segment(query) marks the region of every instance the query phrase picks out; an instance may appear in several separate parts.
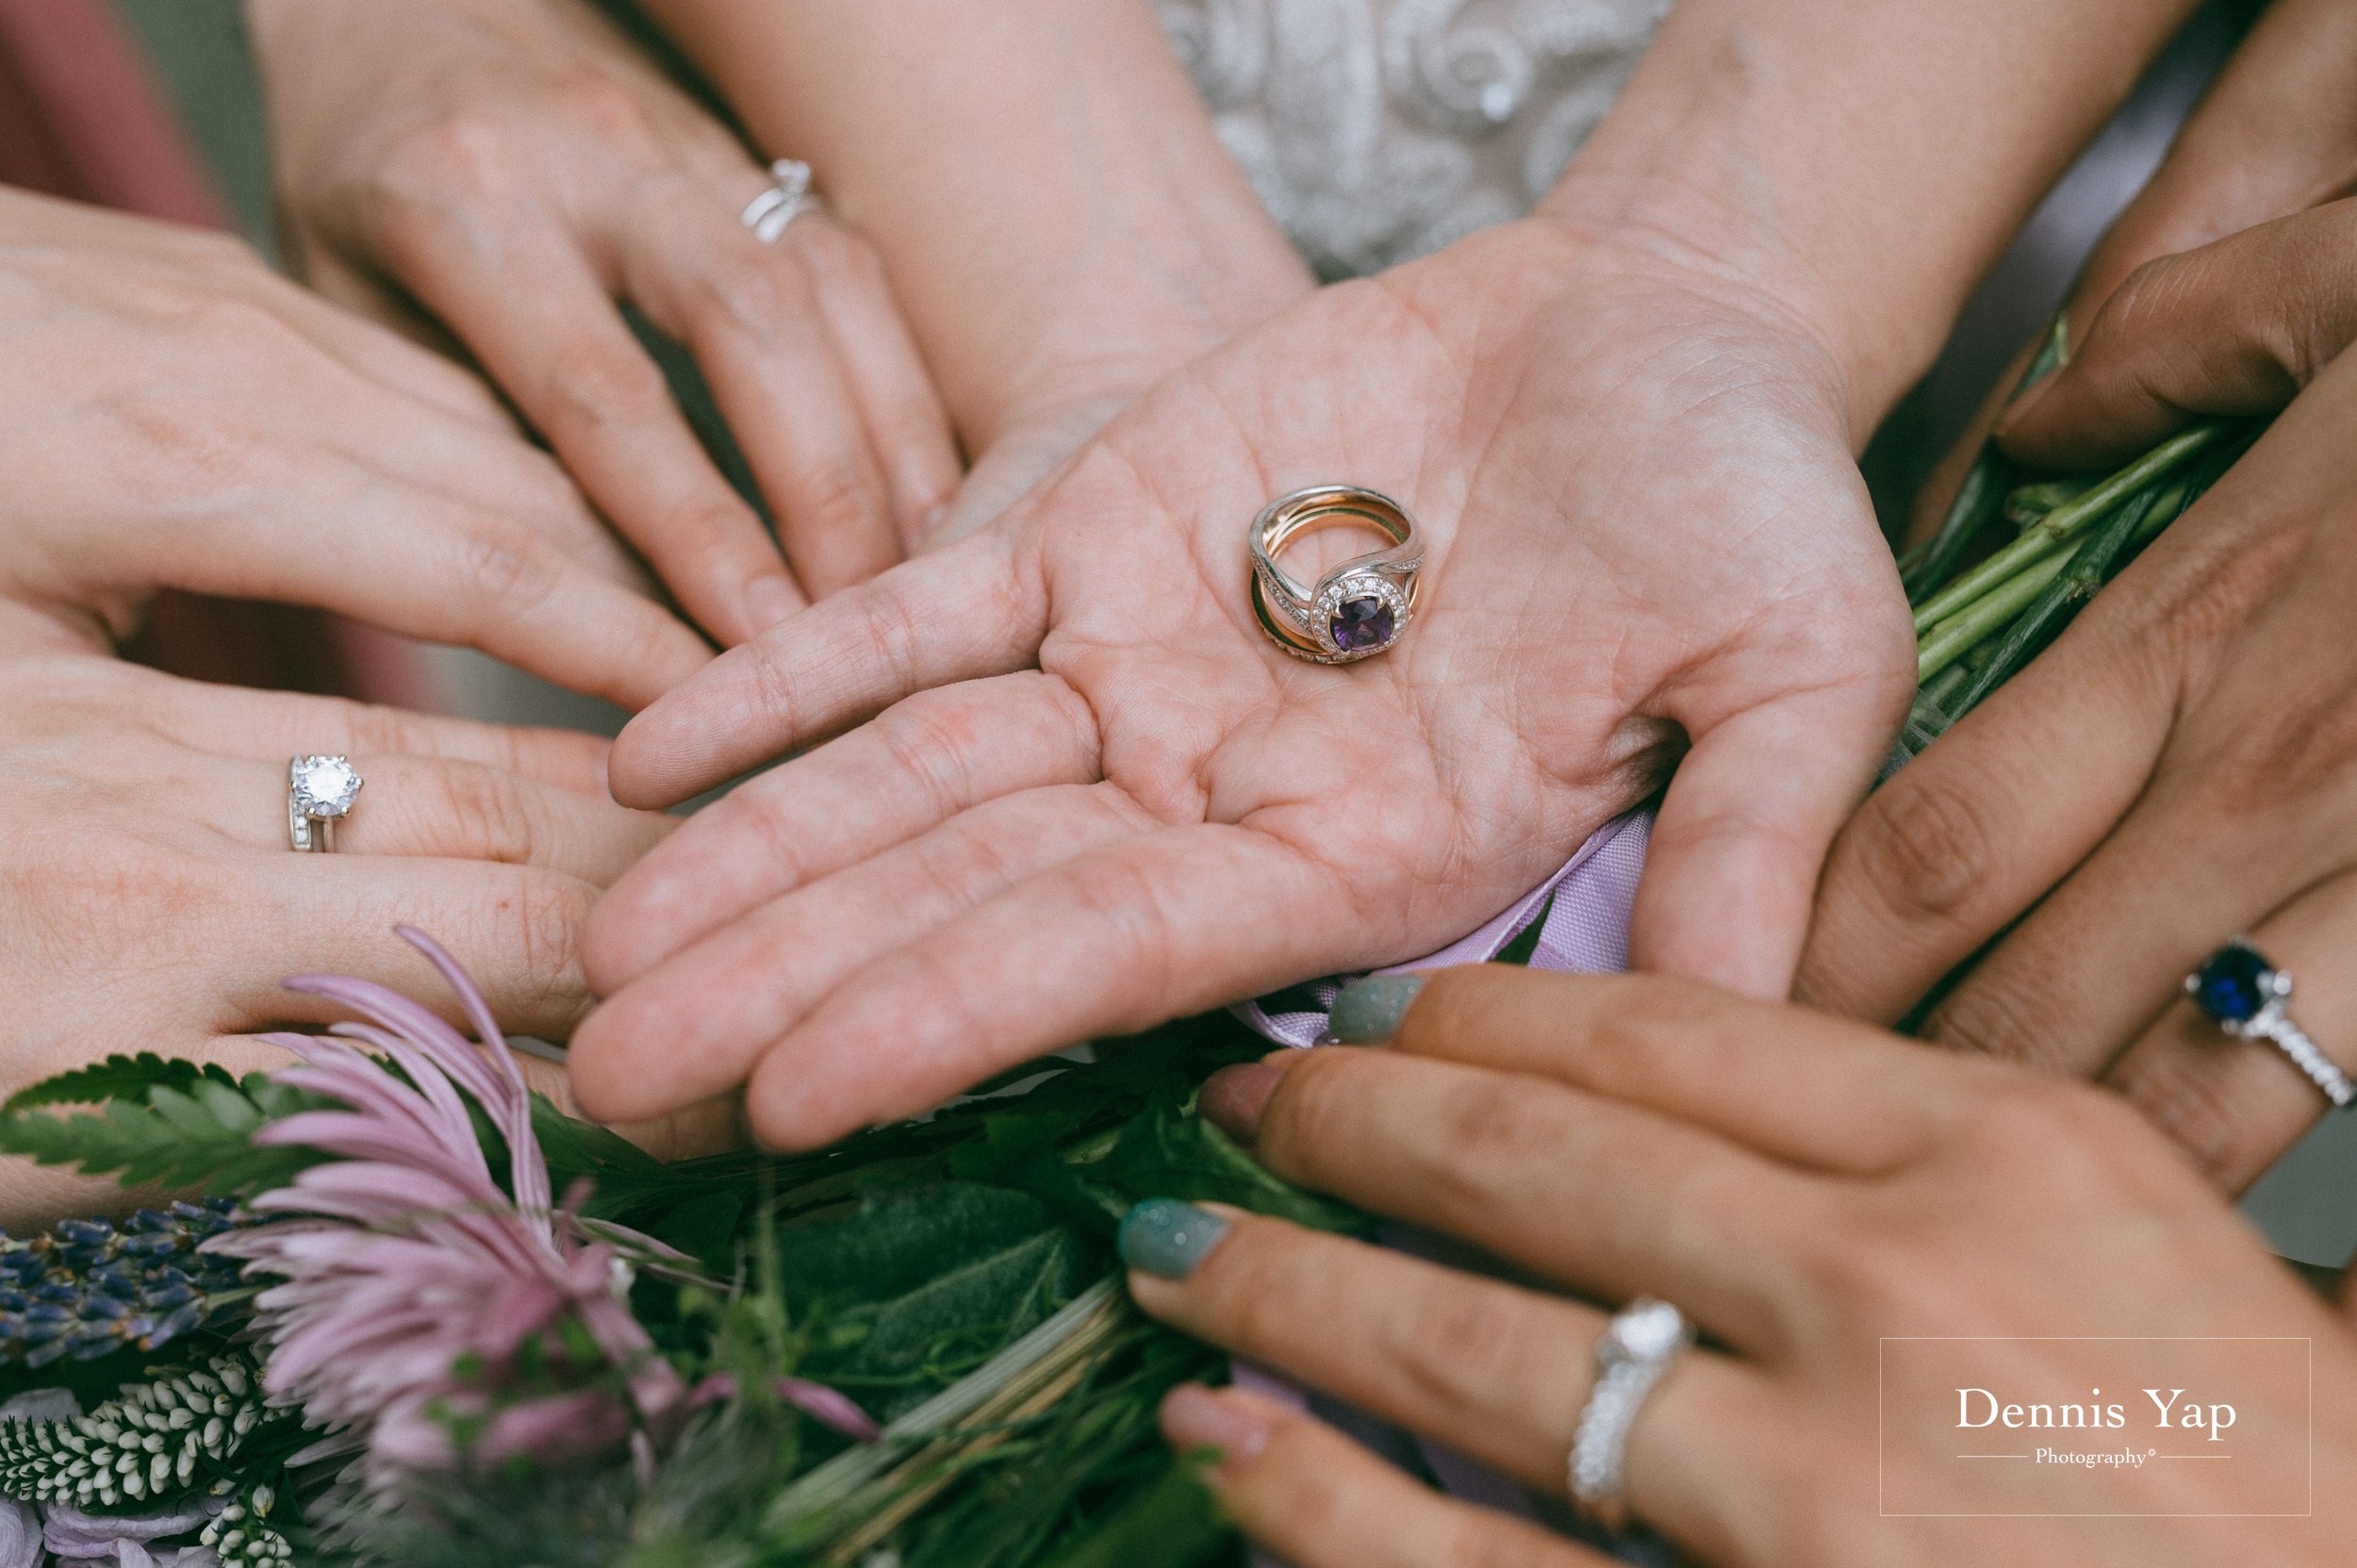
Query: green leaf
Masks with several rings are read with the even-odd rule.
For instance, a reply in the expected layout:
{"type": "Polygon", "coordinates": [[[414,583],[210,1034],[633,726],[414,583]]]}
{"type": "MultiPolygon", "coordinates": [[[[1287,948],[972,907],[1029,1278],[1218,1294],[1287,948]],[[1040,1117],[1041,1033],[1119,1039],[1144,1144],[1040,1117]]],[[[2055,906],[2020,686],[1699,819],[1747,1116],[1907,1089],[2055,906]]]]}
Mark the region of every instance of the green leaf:
{"type": "Polygon", "coordinates": [[[1051,1559],[1045,1568],[1189,1568],[1220,1547],[1229,1532],[1212,1497],[1198,1477],[1196,1456],[1173,1461],[1157,1480],[1051,1559]]]}
{"type": "Polygon", "coordinates": [[[1224,1202],[1321,1230],[1346,1232],[1363,1231],[1369,1221],[1360,1212],[1301,1188],[1268,1172],[1223,1131],[1187,1108],[1163,1104],[1128,1123],[1108,1153],[1072,1174],[1079,1185],[1095,1197],[1097,1213],[1108,1232],[1136,1201],[1151,1197],[1224,1202]]]}
{"type": "Polygon", "coordinates": [[[797,1315],[823,1319],[827,1343],[806,1359],[803,1374],[845,1388],[883,1420],[914,1406],[1044,1321],[1085,1286],[1101,1258],[1083,1262],[1080,1246],[1055,1211],[1029,1194],[973,1183],[942,1180],[916,1188],[867,1192],[856,1205],[789,1223],[779,1231],[787,1295],[797,1315]]]}
{"type": "Polygon", "coordinates": [[[254,1074],[239,1082],[211,1066],[187,1075],[164,1071],[137,1092],[131,1086],[131,1073],[153,1072],[137,1059],[118,1058],[118,1089],[95,1111],[61,1115],[31,1108],[0,1110],[0,1150],[26,1156],[42,1164],[76,1166],[89,1175],[114,1175],[125,1186],[155,1182],[175,1189],[199,1188],[213,1195],[235,1196],[282,1184],[324,1157],[308,1148],[255,1147],[251,1135],[260,1125],[290,1114],[335,1103],[254,1074]]]}
{"type": "Polygon", "coordinates": [[[99,1063],[52,1076],[17,1092],[0,1107],[0,1115],[36,1107],[63,1104],[101,1104],[116,1098],[140,1099],[151,1087],[166,1086],[184,1091],[208,1081],[235,1088],[236,1080],[217,1064],[197,1064],[147,1051],[132,1055],[113,1054],[99,1063]]]}

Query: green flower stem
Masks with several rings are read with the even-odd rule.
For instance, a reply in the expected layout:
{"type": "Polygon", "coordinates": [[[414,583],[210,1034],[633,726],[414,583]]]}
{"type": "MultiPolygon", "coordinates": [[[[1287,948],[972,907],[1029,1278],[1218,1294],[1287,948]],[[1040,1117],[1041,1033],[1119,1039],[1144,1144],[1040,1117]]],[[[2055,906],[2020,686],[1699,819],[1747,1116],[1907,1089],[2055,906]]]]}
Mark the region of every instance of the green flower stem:
{"type": "MultiPolygon", "coordinates": [[[[1911,602],[1938,589],[1987,523],[1998,514],[2015,472],[2013,465],[1989,441],[1985,443],[1933,538],[1912,569],[1904,572],[1903,583],[1911,602]]],[[[2058,313],[2015,391],[2016,397],[2068,359],[2068,319],[2058,313]]]]}
{"type": "Polygon", "coordinates": [[[1919,652],[1919,682],[1927,681],[1949,668],[1986,639],[1999,633],[2042,594],[2069,563],[2069,553],[2056,546],[2046,557],[2036,561],[1943,621],[1920,642],[1919,652]]]}
{"type": "Polygon", "coordinates": [[[2219,438],[2230,427],[2215,421],[2193,427],[2151,451],[2024,531],[2022,536],[1922,604],[1914,614],[1919,635],[1952,616],[1994,586],[2046,557],[2128,500],[2219,438]]]}

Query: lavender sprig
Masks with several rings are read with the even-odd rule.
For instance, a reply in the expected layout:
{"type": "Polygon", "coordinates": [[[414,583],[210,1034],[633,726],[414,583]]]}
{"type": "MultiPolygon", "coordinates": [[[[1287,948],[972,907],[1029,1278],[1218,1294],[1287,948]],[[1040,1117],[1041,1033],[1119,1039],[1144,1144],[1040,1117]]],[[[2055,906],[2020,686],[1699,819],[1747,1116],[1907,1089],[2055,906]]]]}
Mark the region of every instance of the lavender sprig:
{"type": "Polygon", "coordinates": [[[0,1362],[18,1361],[36,1368],[67,1357],[89,1361],[127,1347],[149,1352],[214,1320],[227,1306],[251,1295],[234,1261],[199,1251],[202,1243],[241,1225],[235,1204],[223,1198],[175,1204],[166,1211],[143,1210],[118,1223],[105,1218],[63,1220],[43,1234],[25,1239],[0,1236],[0,1362]]]}

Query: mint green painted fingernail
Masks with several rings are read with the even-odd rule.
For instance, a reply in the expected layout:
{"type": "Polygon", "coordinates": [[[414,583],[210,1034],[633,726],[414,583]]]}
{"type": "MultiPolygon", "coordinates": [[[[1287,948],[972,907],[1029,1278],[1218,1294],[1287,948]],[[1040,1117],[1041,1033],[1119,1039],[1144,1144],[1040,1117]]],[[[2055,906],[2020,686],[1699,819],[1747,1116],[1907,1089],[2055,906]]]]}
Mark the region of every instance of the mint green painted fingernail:
{"type": "Polygon", "coordinates": [[[1379,1044],[1389,1041],[1395,1033],[1402,1017],[1428,977],[1413,973],[1363,978],[1343,988],[1330,1011],[1328,1030],[1335,1041],[1351,1044],[1379,1044]]]}
{"type": "Polygon", "coordinates": [[[1227,1220],[1193,1204],[1173,1198],[1154,1197],[1138,1202],[1125,1217],[1119,1229],[1116,1246],[1124,1264],[1166,1279],[1183,1279],[1192,1272],[1228,1229],[1227,1220]]]}

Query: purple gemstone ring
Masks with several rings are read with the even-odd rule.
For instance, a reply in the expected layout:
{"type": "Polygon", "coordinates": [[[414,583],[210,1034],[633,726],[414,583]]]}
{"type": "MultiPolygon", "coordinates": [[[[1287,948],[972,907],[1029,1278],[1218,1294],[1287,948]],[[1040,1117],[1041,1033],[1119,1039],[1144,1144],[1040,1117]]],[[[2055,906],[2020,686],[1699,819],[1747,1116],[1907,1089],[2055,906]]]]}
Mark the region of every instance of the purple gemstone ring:
{"type": "Polygon", "coordinates": [[[1424,551],[1414,521],[1401,505],[1377,492],[1355,487],[1331,485],[1300,489],[1272,502],[1254,520],[1249,535],[1253,571],[1249,586],[1256,617],[1272,641],[1292,656],[1323,664],[1345,664],[1383,653],[1397,642],[1413,616],[1424,551]],[[1325,572],[1313,586],[1303,584],[1277,564],[1288,545],[1307,534],[1335,527],[1353,527],[1376,533],[1390,541],[1385,548],[1346,560],[1325,572]]]}

